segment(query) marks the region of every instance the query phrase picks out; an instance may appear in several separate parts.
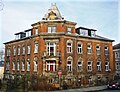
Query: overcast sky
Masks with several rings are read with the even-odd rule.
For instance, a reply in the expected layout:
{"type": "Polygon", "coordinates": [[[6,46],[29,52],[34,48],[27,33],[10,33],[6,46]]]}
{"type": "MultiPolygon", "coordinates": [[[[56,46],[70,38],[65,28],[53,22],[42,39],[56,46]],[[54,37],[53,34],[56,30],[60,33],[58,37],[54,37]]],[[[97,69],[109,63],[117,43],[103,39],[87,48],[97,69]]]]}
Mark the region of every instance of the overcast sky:
{"type": "Polygon", "coordinates": [[[56,3],[57,6],[62,16],[64,16],[65,20],[72,21],[77,23],[76,27],[78,27],[80,26],[95,29],[97,30],[97,35],[99,35],[116,41],[112,44],[115,44],[120,43],[120,27],[119,29],[120,22],[119,13],[120,15],[119,9],[120,11],[120,4],[119,0],[0,0],[1,3],[2,1],[4,5],[3,9],[4,10],[0,10],[0,48],[3,48],[4,44],[2,43],[7,42],[15,39],[14,34],[18,32],[23,31],[27,29],[31,28],[31,24],[32,24],[39,21],[43,18],[44,15],[50,7],[51,5],[51,3],[56,3]]]}

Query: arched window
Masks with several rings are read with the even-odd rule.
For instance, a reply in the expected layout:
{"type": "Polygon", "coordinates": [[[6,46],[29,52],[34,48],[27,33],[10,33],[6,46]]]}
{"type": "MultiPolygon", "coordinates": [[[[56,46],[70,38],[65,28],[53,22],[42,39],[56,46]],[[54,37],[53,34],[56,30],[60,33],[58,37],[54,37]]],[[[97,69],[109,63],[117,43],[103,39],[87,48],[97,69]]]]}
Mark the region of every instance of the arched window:
{"type": "Polygon", "coordinates": [[[67,53],[72,53],[72,40],[68,40],[67,43],[67,53]]]}
{"type": "Polygon", "coordinates": [[[28,57],[27,62],[27,71],[30,71],[30,59],[28,57]]]}
{"type": "Polygon", "coordinates": [[[105,71],[109,71],[109,62],[107,60],[105,63],[105,71]]]}
{"type": "Polygon", "coordinates": [[[78,43],[77,46],[77,50],[78,54],[81,54],[82,52],[82,43],[78,43]]]}
{"type": "Polygon", "coordinates": [[[68,71],[72,71],[72,63],[73,59],[70,55],[67,59],[67,69],[68,71]]]}
{"type": "Polygon", "coordinates": [[[14,45],[13,50],[13,54],[15,57],[16,53],[16,47],[14,45]]]}
{"type": "Polygon", "coordinates": [[[23,57],[22,62],[22,71],[26,70],[25,69],[25,59],[23,57]]]}
{"type": "Polygon", "coordinates": [[[17,62],[17,69],[19,72],[20,68],[20,59],[18,59],[17,62]]]}
{"type": "Polygon", "coordinates": [[[36,56],[34,59],[34,71],[36,72],[37,71],[38,63],[38,58],[36,56]]]}
{"type": "Polygon", "coordinates": [[[83,67],[83,63],[81,57],[78,61],[78,71],[82,71],[83,67]]]}
{"type": "Polygon", "coordinates": [[[38,53],[38,42],[35,42],[34,47],[34,53],[38,53]]]}
{"type": "Polygon", "coordinates": [[[97,71],[101,71],[101,61],[97,61],[97,71]]]}
{"type": "Polygon", "coordinates": [[[12,63],[12,70],[15,70],[15,58],[12,63]]]}

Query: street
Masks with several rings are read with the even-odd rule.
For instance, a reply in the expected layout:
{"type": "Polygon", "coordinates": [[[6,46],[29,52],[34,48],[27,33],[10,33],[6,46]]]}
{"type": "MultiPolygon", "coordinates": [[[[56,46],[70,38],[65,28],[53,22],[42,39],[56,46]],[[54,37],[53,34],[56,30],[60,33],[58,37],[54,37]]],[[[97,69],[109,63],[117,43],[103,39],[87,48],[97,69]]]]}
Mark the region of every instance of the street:
{"type": "Polygon", "coordinates": [[[98,92],[120,92],[120,90],[114,90],[107,89],[100,91],[95,91],[98,92]]]}

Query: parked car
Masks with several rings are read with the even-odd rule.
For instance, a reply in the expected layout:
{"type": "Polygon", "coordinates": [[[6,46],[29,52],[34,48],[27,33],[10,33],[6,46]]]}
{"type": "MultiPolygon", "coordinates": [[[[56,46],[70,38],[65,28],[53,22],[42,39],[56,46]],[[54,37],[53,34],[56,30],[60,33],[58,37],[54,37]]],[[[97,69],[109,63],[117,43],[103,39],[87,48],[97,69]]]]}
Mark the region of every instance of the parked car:
{"type": "Polygon", "coordinates": [[[120,78],[119,80],[109,83],[107,87],[110,89],[120,89],[120,78]]]}

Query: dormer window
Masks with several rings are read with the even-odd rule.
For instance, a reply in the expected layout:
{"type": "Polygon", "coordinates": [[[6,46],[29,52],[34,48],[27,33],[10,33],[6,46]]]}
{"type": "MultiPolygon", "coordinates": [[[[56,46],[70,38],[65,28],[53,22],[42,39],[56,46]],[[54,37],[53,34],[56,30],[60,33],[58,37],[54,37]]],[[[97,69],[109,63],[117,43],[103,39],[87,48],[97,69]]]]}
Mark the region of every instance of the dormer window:
{"type": "Polygon", "coordinates": [[[84,36],[88,36],[88,30],[84,29],[80,29],[80,35],[84,36]]]}
{"type": "Polygon", "coordinates": [[[91,36],[94,37],[95,37],[95,31],[91,31],[91,36]]]}
{"type": "Polygon", "coordinates": [[[18,39],[20,39],[20,35],[18,33],[15,37],[16,41],[18,39]]]}
{"type": "Polygon", "coordinates": [[[56,31],[56,27],[54,26],[48,26],[48,33],[55,33],[56,31]]]}
{"type": "Polygon", "coordinates": [[[72,33],[72,28],[70,27],[69,26],[67,30],[69,35],[70,34],[72,33]]]}
{"type": "Polygon", "coordinates": [[[32,31],[26,31],[26,37],[28,37],[32,35],[31,32],[32,31]]]}

